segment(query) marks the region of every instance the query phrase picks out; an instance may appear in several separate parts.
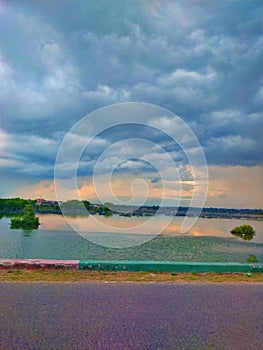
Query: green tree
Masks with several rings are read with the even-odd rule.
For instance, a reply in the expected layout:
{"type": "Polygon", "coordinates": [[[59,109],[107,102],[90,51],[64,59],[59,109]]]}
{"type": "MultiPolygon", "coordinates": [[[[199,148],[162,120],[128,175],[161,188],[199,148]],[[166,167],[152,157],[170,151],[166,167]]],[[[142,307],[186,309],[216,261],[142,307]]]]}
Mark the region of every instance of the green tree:
{"type": "Polygon", "coordinates": [[[90,208],[90,202],[86,200],[84,200],[83,203],[86,209],[89,210],[90,208]]]}
{"type": "Polygon", "coordinates": [[[27,204],[26,206],[25,204],[24,215],[23,214],[22,218],[15,218],[11,219],[11,223],[10,228],[13,229],[17,229],[21,228],[27,230],[33,229],[37,229],[39,226],[39,218],[35,216],[33,206],[32,204],[27,204]]]}
{"type": "Polygon", "coordinates": [[[2,214],[11,213],[15,213],[22,212],[26,204],[32,204],[36,201],[22,199],[20,198],[0,198],[0,212],[4,213],[2,214]]]}
{"type": "Polygon", "coordinates": [[[231,234],[233,235],[241,238],[248,241],[251,240],[252,240],[256,233],[252,226],[245,224],[244,225],[238,226],[231,230],[231,234]]]}
{"type": "Polygon", "coordinates": [[[113,213],[111,209],[112,204],[108,202],[107,202],[102,206],[103,214],[106,216],[111,216],[113,213]]]}
{"type": "Polygon", "coordinates": [[[70,200],[63,202],[60,206],[62,210],[69,211],[82,211],[86,208],[84,208],[82,202],[77,200],[70,200]]]}
{"type": "Polygon", "coordinates": [[[33,206],[30,204],[26,204],[28,205],[25,205],[24,213],[24,217],[30,218],[34,218],[35,216],[33,206]]]}
{"type": "Polygon", "coordinates": [[[251,263],[257,263],[258,261],[257,257],[254,255],[249,255],[249,256],[246,261],[246,262],[251,263]]]}

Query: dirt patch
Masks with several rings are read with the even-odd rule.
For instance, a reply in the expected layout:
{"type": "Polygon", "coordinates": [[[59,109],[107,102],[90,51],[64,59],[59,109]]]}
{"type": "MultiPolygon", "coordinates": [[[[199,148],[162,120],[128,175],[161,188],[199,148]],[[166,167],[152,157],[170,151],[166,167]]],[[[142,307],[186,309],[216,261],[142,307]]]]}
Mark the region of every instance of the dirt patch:
{"type": "Polygon", "coordinates": [[[127,272],[93,271],[46,270],[23,270],[25,269],[17,270],[11,269],[9,270],[0,270],[0,281],[13,282],[83,282],[87,281],[104,282],[156,282],[179,283],[229,283],[238,283],[242,282],[253,283],[263,282],[263,273],[247,273],[226,274],[204,273],[160,273],[138,272],[127,272]]]}

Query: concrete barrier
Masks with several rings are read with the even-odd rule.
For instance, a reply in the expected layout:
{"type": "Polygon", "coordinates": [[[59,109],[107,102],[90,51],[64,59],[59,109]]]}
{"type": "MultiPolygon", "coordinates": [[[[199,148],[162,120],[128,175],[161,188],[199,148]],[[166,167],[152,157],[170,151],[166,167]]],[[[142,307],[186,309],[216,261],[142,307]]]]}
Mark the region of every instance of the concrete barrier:
{"type": "Polygon", "coordinates": [[[26,269],[30,270],[41,269],[67,269],[78,270],[79,266],[79,260],[55,260],[47,259],[49,260],[43,259],[0,259],[0,268],[3,269],[26,269]]]}
{"type": "Polygon", "coordinates": [[[62,269],[83,270],[98,271],[100,270],[107,271],[152,272],[186,272],[184,273],[193,272],[200,273],[204,272],[225,273],[239,273],[256,272],[263,273],[263,264],[247,264],[235,263],[203,262],[178,262],[156,261],[128,261],[122,260],[116,261],[108,260],[55,260],[33,259],[0,259],[0,269],[62,269]]]}

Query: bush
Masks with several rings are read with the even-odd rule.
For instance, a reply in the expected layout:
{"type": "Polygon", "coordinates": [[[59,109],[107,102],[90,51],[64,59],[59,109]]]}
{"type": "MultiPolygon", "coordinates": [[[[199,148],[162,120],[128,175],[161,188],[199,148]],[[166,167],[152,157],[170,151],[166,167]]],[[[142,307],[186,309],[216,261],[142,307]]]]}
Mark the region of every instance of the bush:
{"type": "Polygon", "coordinates": [[[33,205],[29,204],[25,206],[24,215],[20,218],[12,218],[10,228],[13,229],[24,229],[28,230],[33,229],[37,229],[39,226],[39,218],[35,216],[33,209],[33,205]]]}
{"type": "Polygon", "coordinates": [[[235,236],[239,237],[245,240],[252,240],[255,235],[255,231],[252,226],[244,224],[245,225],[238,226],[231,230],[231,234],[235,236]]]}
{"type": "Polygon", "coordinates": [[[249,255],[249,256],[246,261],[248,263],[257,263],[258,261],[257,257],[254,255],[249,255]]]}

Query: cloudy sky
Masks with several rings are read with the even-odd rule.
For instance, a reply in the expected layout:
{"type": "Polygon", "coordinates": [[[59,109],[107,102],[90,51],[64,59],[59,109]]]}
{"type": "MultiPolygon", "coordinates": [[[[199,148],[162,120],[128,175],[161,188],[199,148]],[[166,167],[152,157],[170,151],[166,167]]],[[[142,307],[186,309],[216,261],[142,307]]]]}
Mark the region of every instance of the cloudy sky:
{"type": "MultiPolygon", "coordinates": [[[[66,133],[86,115],[100,108],[118,103],[141,102],[158,105],[179,116],[194,132],[205,154],[209,172],[209,185],[206,206],[262,208],[263,140],[262,98],[263,94],[262,65],[262,1],[127,1],[123,0],[101,1],[52,0],[42,1],[2,1],[0,3],[0,109],[1,113],[0,130],[0,162],[1,180],[0,197],[14,196],[55,198],[54,187],[54,168],[58,150],[66,133]]],[[[127,130],[124,125],[115,130],[100,135],[82,155],[78,183],[81,196],[95,202],[97,198],[91,178],[97,158],[115,142],[125,142],[109,150],[97,178],[102,187],[105,183],[108,163],[120,158],[120,151],[125,154],[127,159],[119,164],[112,179],[112,188],[118,198],[125,200],[130,198],[132,190],[130,184],[138,178],[142,179],[134,185],[140,193],[147,193],[152,203],[157,203],[161,193],[160,179],[157,170],[161,156],[160,146],[177,162],[178,178],[174,169],[165,179],[166,205],[173,205],[178,198],[177,182],[183,184],[181,191],[182,203],[187,203],[195,185],[189,165],[183,161],[180,152],[171,140],[155,131],[131,126],[127,135],[153,142],[151,147],[144,143],[139,148],[142,154],[135,154],[139,143],[122,140],[127,130]]],[[[77,198],[65,175],[60,185],[65,198],[77,198]]],[[[118,123],[130,122],[131,114],[119,115],[118,123]]],[[[72,136],[71,148],[82,142],[81,135],[72,136]]],[[[170,114],[159,114],[160,124],[167,119],[173,120],[170,114]]],[[[96,124],[96,119],[90,116],[90,128],[96,124]]],[[[150,117],[146,115],[140,120],[147,123],[150,117]]],[[[67,164],[70,170],[70,151],[69,147],[67,164]]]]}

